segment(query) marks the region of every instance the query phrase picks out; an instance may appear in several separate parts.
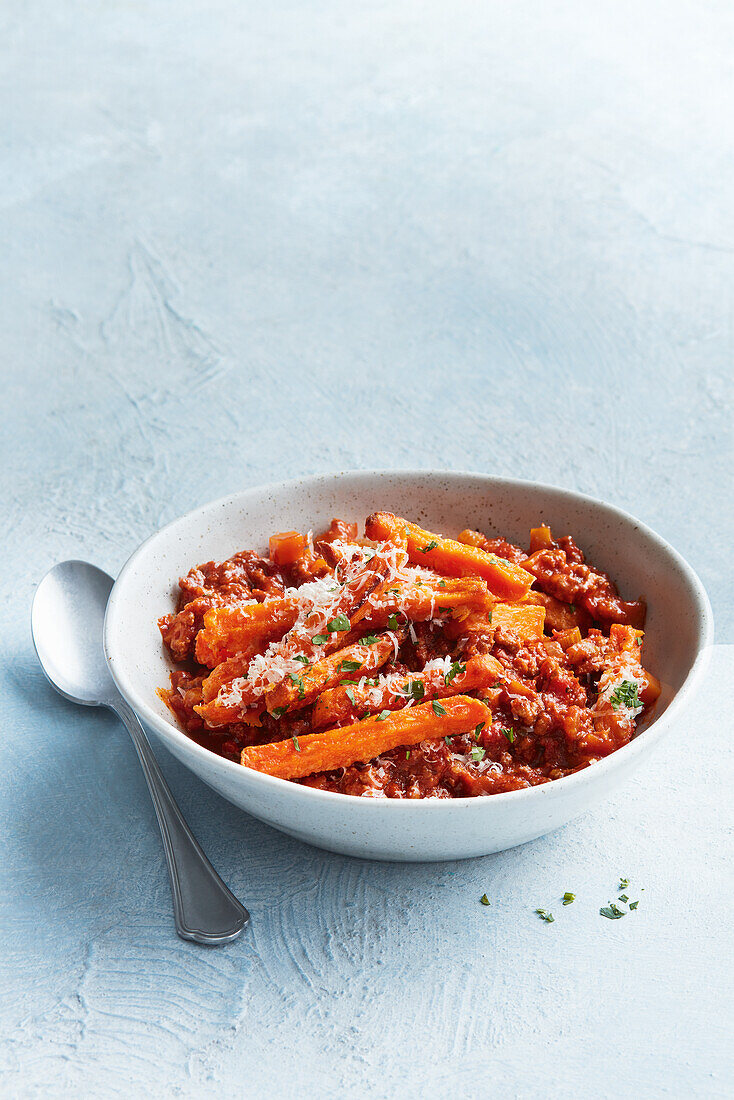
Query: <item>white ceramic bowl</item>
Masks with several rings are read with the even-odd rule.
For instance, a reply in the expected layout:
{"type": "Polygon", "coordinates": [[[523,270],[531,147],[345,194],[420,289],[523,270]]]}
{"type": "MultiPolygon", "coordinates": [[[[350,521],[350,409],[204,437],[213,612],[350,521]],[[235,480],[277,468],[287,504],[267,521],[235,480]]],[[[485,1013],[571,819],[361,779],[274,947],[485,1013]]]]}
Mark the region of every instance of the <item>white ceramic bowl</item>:
{"type": "Polygon", "coordinates": [[[662,538],[621,510],[573,492],[527,482],[466,473],[377,471],[318,476],[249,490],[196,509],[154,534],[129,558],[110,595],[105,624],[105,649],[116,685],[146,725],[180,761],[231,802],[283,832],[323,848],[355,856],[391,860],[424,861],[474,857],[521,844],[554,829],[595,804],[628,777],[680,715],[700,679],[712,638],[712,615],[706,593],[692,569],[662,538]],[[155,620],[174,608],[177,578],[198,562],[226,558],[243,548],[265,551],[269,534],[283,529],[322,530],[334,516],[358,522],[377,509],[405,515],[431,529],[451,536],[468,526],[527,545],[530,527],[546,521],[557,535],[571,533],[594,564],[611,574],[626,599],[643,595],[649,600],[644,663],[662,680],[662,694],[650,722],[630,744],[578,774],[532,788],[480,798],[417,801],[356,798],[308,788],[241,767],[200,747],[175,726],[155,690],[167,684],[170,666],[155,620]]]}

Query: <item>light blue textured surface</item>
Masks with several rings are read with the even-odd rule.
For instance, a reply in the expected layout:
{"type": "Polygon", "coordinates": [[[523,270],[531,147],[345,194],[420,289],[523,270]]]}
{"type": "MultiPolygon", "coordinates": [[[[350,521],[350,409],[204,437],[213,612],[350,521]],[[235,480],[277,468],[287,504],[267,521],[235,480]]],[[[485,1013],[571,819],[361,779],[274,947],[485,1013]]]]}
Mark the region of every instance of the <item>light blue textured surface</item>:
{"type": "Polygon", "coordinates": [[[374,3],[90,3],[10,0],[0,11],[5,63],[0,80],[0,236],[3,411],[2,737],[2,1091],[11,1096],[284,1095],[329,1096],[725,1096],[731,1075],[730,904],[731,708],[720,683],[734,671],[731,646],[716,650],[702,706],[619,797],[549,838],[500,856],[459,865],[388,867],[323,854],[280,836],[219,800],[166,757],[163,765],[196,833],[253,916],[252,934],[231,948],[208,951],[176,940],[154,817],[131,746],[110,717],[70,707],[47,689],[30,650],[28,616],[34,583],[55,559],[82,555],[115,573],[139,540],[165,521],[203,501],[262,481],[337,468],[441,465],[535,478],[587,491],[631,510],[672,541],[698,570],[712,597],[719,641],[731,641],[732,279],[734,272],[731,4],[674,2],[374,3]],[[640,910],[615,923],[597,916],[620,875],[630,875],[640,910]],[[551,926],[532,915],[539,904],[556,912],[551,926]],[[568,888],[579,900],[564,910],[557,899],[568,888]]]}

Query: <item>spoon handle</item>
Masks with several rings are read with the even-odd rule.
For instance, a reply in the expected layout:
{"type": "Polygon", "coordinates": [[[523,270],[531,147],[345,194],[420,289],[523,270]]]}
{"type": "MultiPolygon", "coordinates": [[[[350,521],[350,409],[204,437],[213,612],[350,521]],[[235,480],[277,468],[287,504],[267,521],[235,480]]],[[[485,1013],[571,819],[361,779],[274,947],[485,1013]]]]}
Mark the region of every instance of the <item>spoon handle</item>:
{"type": "Polygon", "coordinates": [[[164,778],[139,719],[121,695],[111,704],[131,735],[147,781],[161,831],[171,882],[176,930],[182,938],[210,945],[226,943],[238,937],[249,922],[249,913],[230,891],[216,872],[191,832],[164,778]]]}

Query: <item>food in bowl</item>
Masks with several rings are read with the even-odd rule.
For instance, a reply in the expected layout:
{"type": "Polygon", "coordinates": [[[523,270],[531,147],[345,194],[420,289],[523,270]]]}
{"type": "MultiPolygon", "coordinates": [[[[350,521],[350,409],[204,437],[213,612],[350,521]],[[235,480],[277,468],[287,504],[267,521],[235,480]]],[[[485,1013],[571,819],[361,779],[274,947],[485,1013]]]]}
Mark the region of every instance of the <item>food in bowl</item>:
{"type": "Polygon", "coordinates": [[[179,583],[179,608],[158,621],[164,643],[177,666],[161,695],[188,735],[206,748],[257,771],[336,793],[381,798],[453,798],[495,794],[546,783],[585,768],[627,743],[660,694],[659,682],[642,664],[644,600],[624,601],[608,576],[589,565],[570,534],[556,539],[547,525],[532,528],[527,552],[505,539],[467,530],[451,540],[386,511],[368,517],[362,538],[355,523],[336,520],[319,536],[291,531],[271,536],[268,558],[249,550],[193,568],[179,583]]]}

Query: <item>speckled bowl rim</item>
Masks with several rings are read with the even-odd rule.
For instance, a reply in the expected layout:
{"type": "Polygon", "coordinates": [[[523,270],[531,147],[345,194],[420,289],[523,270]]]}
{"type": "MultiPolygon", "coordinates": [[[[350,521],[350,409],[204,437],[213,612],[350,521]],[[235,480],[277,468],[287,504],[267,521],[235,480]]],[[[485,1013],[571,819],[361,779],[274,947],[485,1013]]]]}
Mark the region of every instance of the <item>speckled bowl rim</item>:
{"type": "MultiPolygon", "coordinates": [[[[713,616],[706,590],[692,567],[665,539],[628,512],[586,494],[540,482],[461,470],[379,468],[368,470],[348,470],[302,477],[251,487],[204,504],[173,520],[144,540],[126,561],[114,585],[108,602],[104,627],[104,650],[112,676],[122,695],[145,723],[156,731],[163,740],[178,743],[187,754],[229,777],[242,774],[243,766],[221,757],[192,740],[172,722],[160,717],[137,690],[117,661],[112,638],[125,609],[122,603],[126,576],[134,570],[137,559],[158,538],[217,508],[233,506],[269,492],[311,488],[320,483],[351,477],[390,476],[396,478],[436,478],[444,481],[470,478],[486,482],[488,487],[523,487],[542,491],[552,498],[574,500],[599,509],[601,518],[612,517],[630,524],[653,542],[662,553],[673,560],[687,580],[699,613],[699,646],[687,676],[659,718],[653,717],[637,737],[602,760],[568,776],[531,787],[479,797],[443,799],[366,799],[305,786],[245,768],[250,782],[261,787],[263,792],[289,793],[292,797],[343,805],[346,813],[350,804],[375,806],[375,812],[404,813],[440,813],[448,807],[464,807],[466,812],[489,799],[496,808],[510,800],[516,805],[522,800],[539,801],[571,790],[631,763],[634,757],[650,750],[666,731],[699,684],[705,672],[713,643],[713,616]]],[[[187,764],[196,775],[196,767],[187,764]]]]}

